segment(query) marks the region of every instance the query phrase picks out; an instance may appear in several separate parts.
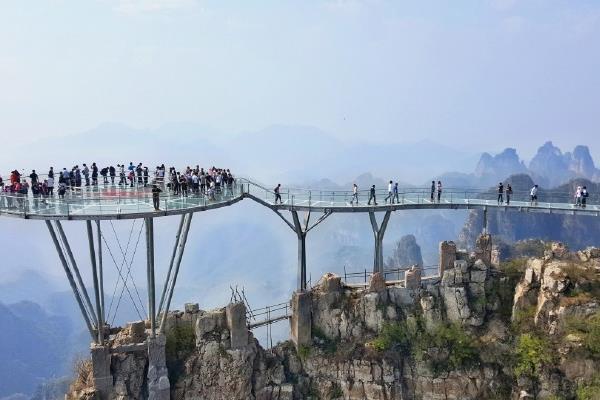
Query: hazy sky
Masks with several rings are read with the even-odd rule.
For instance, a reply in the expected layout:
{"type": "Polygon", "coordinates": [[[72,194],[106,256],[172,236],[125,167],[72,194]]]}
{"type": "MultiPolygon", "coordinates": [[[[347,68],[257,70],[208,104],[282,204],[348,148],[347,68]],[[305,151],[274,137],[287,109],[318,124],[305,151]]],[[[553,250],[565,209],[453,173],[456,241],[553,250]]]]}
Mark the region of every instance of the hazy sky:
{"type": "Polygon", "coordinates": [[[310,125],[350,140],[385,141],[413,141],[428,139],[475,151],[498,150],[506,146],[517,146],[526,158],[547,138],[567,150],[579,143],[590,144],[594,156],[600,159],[600,2],[570,0],[374,1],[293,1],[114,0],[3,1],[0,6],[0,138],[3,144],[77,133],[107,121],[121,122],[139,128],[154,128],[170,122],[191,121],[228,133],[254,131],[276,123],[310,125]]]}

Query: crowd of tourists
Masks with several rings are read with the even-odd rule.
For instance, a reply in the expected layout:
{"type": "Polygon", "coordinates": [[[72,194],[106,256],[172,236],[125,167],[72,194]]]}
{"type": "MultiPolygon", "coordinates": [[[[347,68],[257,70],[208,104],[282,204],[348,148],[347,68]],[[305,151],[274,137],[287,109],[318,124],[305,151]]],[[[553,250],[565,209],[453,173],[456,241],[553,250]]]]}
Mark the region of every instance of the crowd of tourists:
{"type": "Polygon", "coordinates": [[[35,206],[49,198],[56,196],[63,198],[68,194],[79,193],[86,187],[110,186],[124,188],[151,188],[155,208],[159,209],[158,199],[162,190],[167,190],[174,196],[186,197],[191,196],[206,196],[211,200],[215,200],[220,194],[233,195],[235,180],[229,169],[212,167],[207,169],[202,168],[198,165],[194,168],[188,166],[182,172],[171,166],[167,171],[164,164],[154,167],[152,173],[145,164],[130,162],[128,166],[121,164],[106,166],[101,168],[94,162],[89,166],[85,163],[80,166],[76,165],[70,169],[64,168],[60,171],[56,171],[51,167],[46,175],[42,177],[34,170],[26,177],[16,169],[12,171],[6,183],[0,175],[0,192],[9,196],[2,196],[7,202],[6,206],[11,207],[21,206],[25,198],[31,193],[35,206]]]}

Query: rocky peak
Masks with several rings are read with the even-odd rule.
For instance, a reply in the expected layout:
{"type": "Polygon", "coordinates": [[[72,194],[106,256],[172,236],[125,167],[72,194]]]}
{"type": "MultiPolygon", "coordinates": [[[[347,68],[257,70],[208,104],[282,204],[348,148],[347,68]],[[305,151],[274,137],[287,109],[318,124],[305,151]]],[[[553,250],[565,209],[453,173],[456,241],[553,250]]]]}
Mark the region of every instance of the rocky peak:
{"type": "Polygon", "coordinates": [[[595,177],[598,173],[593,160],[590,154],[588,146],[577,145],[572,153],[568,153],[570,157],[569,169],[578,176],[579,176],[591,179],[595,177]]]}
{"type": "Polygon", "coordinates": [[[420,246],[417,244],[415,236],[411,234],[403,236],[396,244],[392,257],[389,258],[387,264],[391,268],[397,268],[406,267],[414,265],[423,266],[423,260],[420,246]]]}
{"type": "Polygon", "coordinates": [[[527,170],[525,166],[518,156],[516,149],[512,148],[506,148],[500,153],[493,156],[488,153],[483,153],[478,163],[474,174],[479,177],[490,176],[501,179],[509,175],[519,173],[526,172],[527,170]]]}

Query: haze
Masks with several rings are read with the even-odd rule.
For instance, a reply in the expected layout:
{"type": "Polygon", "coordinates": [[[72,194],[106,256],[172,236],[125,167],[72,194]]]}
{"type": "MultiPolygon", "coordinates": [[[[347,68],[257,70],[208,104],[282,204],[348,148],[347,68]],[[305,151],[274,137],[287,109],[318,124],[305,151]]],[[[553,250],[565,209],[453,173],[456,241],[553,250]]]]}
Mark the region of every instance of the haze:
{"type": "MultiPolygon", "coordinates": [[[[4,149],[13,144],[37,144],[39,139],[56,139],[92,129],[105,122],[118,122],[137,129],[156,129],[170,123],[188,122],[206,127],[213,136],[231,137],[277,124],[312,126],[346,142],[399,143],[426,140],[471,152],[496,151],[508,146],[517,147],[526,159],[547,139],[568,150],[580,142],[589,145],[595,158],[600,157],[598,133],[600,94],[600,3],[589,1],[496,0],[492,1],[431,2],[364,1],[234,2],[183,0],[56,0],[52,1],[4,2],[0,8],[0,135],[4,149]]],[[[152,145],[140,144],[140,152],[152,145]]]]}

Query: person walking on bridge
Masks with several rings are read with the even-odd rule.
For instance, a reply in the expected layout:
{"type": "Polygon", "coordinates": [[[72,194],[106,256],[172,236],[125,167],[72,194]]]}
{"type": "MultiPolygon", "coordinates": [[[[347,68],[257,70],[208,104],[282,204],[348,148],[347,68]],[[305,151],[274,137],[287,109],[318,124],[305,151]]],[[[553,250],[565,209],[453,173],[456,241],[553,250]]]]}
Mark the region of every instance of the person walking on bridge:
{"type": "Polygon", "coordinates": [[[394,185],[393,190],[393,195],[392,202],[390,203],[394,204],[394,201],[399,204],[399,194],[398,183],[397,181],[394,185]]]}
{"type": "Polygon", "coordinates": [[[439,204],[441,200],[442,190],[442,184],[440,180],[438,180],[437,185],[437,201],[439,204]]]}
{"type": "Polygon", "coordinates": [[[273,203],[277,204],[278,200],[280,204],[282,204],[282,200],[280,192],[281,185],[279,182],[275,188],[274,187],[275,198],[275,202],[273,203]]]}
{"type": "Polygon", "coordinates": [[[510,200],[513,193],[513,192],[512,188],[510,184],[507,184],[506,193],[506,204],[509,205],[510,205],[510,200]]]}
{"type": "Polygon", "coordinates": [[[375,202],[374,203],[374,205],[378,205],[376,201],[376,192],[375,185],[372,185],[371,189],[370,187],[370,192],[369,196],[368,205],[371,205],[371,201],[375,202]]]}
{"type": "Polygon", "coordinates": [[[436,189],[436,186],[435,181],[432,181],[431,184],[430,200],[433,204],[434,200],[434,197],[436,189]]]}
{"type": "Polygon", "coordinates": [[[352,193],[352,199],[350,203],[352,206],[356,200],[356,204],[358,205],[358,187],[356,183],[353,184],[352,193]]]}
{"type": "Polygon", "coordinates": [[[388,195],[384,200],[386,205],[389,199],[391,203],[391,201],[393,196],[393,182],[390,180],[388,184],[388,195]]]}
{"type": "Polygon", "coordinates": [[[531,205],[537,205],[538,195],[538,186],[536,183],[532,188],[530,192],[531,205]]]}
{"type": "Polygon", "coordinates": [[[90,186],[90,171],[86,163],[83,163],[83,166],[82,173],[85,179],[85,186],[90,186]]]}
{"type": "Polygon", "coordinates": [[[502,182],[500,182],[497,189],[498,191],[498,196],[497,201],[499,205],[503,204],[504,200],[503,198],[504,192],[504,186],[502,182]]]}
{"type": "Polygon", "coordinates": [[[154,183],[152,190],[152,194],[153,204],[155,211],[159,211],[160,210],[159,206],[160,198],[160,193],[163,191],[155,184],[154,183]]]}

